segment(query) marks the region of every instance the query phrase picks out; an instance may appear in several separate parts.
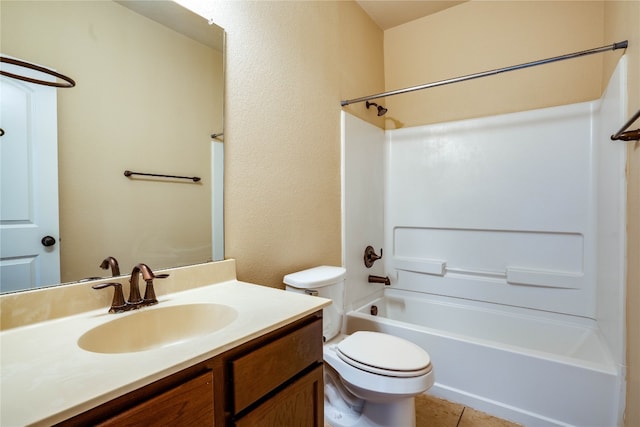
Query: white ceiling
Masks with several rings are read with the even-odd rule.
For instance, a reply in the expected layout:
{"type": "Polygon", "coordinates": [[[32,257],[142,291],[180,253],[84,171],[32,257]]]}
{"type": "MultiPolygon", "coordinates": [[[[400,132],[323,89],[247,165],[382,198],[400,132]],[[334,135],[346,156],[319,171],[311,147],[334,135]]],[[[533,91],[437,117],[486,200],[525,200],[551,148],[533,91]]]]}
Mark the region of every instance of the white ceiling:
{"type": "Polygon", "coordinates": [[[382,30],[388,29],[440,11],[464,2],[465,1],[443,1],[421,0],[355,0],[382,30]]]}

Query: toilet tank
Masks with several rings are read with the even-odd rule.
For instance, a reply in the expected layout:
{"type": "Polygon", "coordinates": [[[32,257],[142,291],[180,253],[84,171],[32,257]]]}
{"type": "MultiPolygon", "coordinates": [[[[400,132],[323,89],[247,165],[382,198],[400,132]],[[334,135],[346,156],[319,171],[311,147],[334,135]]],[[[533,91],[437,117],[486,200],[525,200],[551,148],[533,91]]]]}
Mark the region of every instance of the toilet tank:
{"type": "Polygon", "coordinates": [[[332,300],[332,304],[323,309],[323,338],[326,342],[339,334],[342,326],[342,320],[344,309],[344,278],[346,274],[346,270],[341,267],[329,266],[321,266],[289,274],[284,277],[283,281],[286,286],[286,290],[296,292],[327,298],[332,300]]]}

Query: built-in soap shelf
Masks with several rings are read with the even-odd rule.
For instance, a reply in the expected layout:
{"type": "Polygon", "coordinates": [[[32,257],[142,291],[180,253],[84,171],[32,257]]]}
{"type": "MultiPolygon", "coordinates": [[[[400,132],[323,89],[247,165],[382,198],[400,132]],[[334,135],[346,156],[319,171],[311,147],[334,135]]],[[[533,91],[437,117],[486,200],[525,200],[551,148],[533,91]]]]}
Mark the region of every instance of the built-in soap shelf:
{"type": "Polygon", "coordinates": [[[448,266],[445,260],[415,258],[402,258],[394,257],[393,262],[393,268],[397,270],[445,277],[448,274],[457,274],[473,276],[491,277],[503,279],[509,284],[569,289],[579,289],[584,279],[584,274],[580,273],[561,271],[553,271],[516,267],[508,267],[503,271],[495,271],[472,269],[448,266]]]}
{"type": "Polygon", "coordinates": [[[571,289],[579,289],[584,279],[584,274],[571,272],[553,271],[534,270],[512,267],[507,267],[506,272],[506,279],[507,283],[514,284],[571,289]]]}
{"type": "Polygon", "coordinates": [[[422,259],[394,258],[394,267],[398,270],[442,276],[446,274],[447,265],[446,261],[438,260],[422,259]]]}

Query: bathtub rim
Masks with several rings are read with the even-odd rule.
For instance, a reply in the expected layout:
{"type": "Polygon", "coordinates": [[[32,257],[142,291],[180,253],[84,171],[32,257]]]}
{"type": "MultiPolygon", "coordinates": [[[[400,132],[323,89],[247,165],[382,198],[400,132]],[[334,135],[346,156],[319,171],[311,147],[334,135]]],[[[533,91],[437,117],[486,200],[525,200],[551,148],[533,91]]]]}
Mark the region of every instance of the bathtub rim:
{"type": "MultiPolygon", "coordinates": [[[[536,320],[556,321],[573,327],[577,327],[594,334],[602,348],[605,361],[597,361],[524,347],[495,340],[486,339],[421,325],[414,324],[385,317],[372,315],[367,312],[370,306],[386,297],[407,298],[407,294],[412,299],[424,300],[431,303],[449,304],[464,308],[468,307],[480,311],[497,312],[504,313],[494,307],[487,307],[487,303],[469,300],[464,300],[465,304],[458,301],[452,302],[451,299],[459,300],[459,299],[395,289],[385,289],[384,292],[363,303],[359,301],[357,308],[350,308],[345,314],[343,329],[347,334],[352,332],[349,328],[349,317],[355,317],[376,322],[385,323],[389,325],[429,333],[435,336],[449,338],[457,341],[468,342],[485,347],[499,348],[509,352],[529,357],[534,357],[567,365],[580,367],[609,375],[621,375],[622,367],[615,363],[611,351],[598,328],[596,320],[584,318],[566,319],[567,315],[545,312],[544,317],[538,318],[526,312],[521,317],[536,320]]],[[[515,311],[519,308],[508,306],[507,314],[519,315],[515,311]]]]}

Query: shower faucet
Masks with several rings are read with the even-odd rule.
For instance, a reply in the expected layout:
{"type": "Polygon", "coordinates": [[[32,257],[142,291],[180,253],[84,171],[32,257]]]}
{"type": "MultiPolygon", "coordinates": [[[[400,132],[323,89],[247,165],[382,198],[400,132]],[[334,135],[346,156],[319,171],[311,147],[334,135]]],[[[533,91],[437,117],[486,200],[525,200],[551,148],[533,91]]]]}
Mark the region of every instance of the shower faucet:
{"type": "Polygon", "coordinates": [[[373,265],[375,261],[382,258],[383,254],[383,252],[382,248],[381,248],[379,257],[375,252],[375,249],[371,246],[367,246],[364,253],[364,263],[367,268],[371,268],[373,265]]]}

